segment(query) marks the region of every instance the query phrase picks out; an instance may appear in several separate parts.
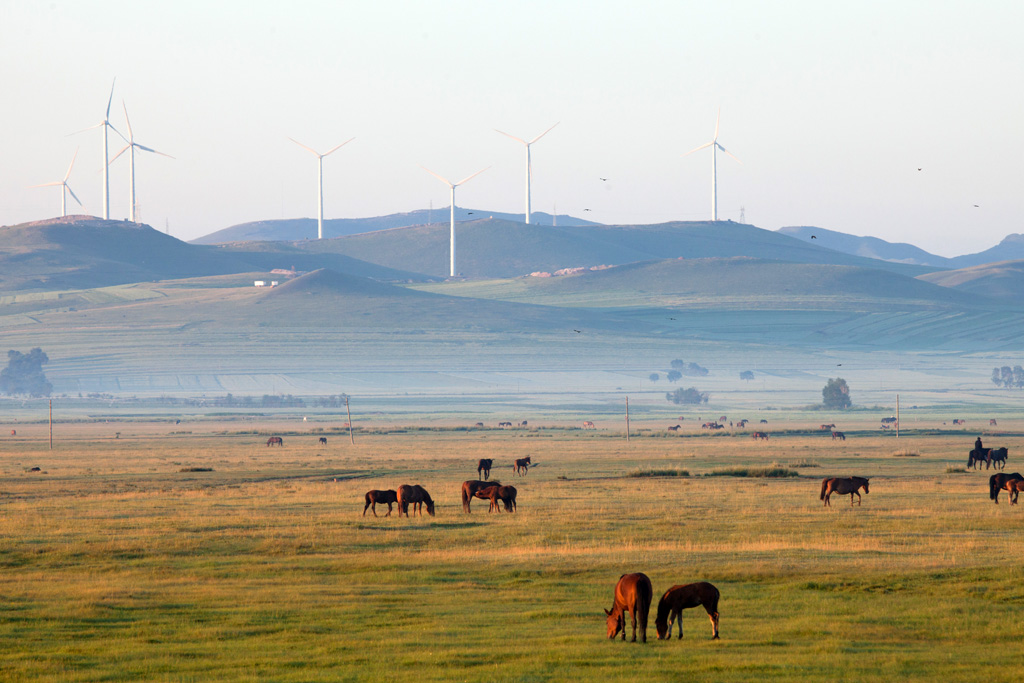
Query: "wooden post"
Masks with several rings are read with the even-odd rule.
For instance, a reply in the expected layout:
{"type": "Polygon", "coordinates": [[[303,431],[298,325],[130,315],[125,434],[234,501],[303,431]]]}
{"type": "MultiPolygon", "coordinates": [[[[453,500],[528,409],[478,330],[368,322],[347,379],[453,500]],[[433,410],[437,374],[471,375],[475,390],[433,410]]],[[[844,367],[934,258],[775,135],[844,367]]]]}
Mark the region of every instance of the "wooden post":
{"type": "Polygon", "coordinates": [[[52,417],[52,399],[49,399],[49,449],[52,450],[53,446],[53,440],[52,417]]]}
{"type": "Polygon", "coordinates": [[[347,395],[345,399],[346,404],[346,408],[348,417],[349,433],[350,437],[350,443],[354,445],[354,438],[352,428],[352,422],[350,409],[349,404],[349,398],[347,395]]]}
{"type": "Polygon", "coordinates": [[[897,394],[896,425],[896,438],[898,439],[900,435],[900,405],[899,394],[897,394]]]}
{"type": "Polygon", "coordinates": [[[625,402],[626,414],[625,412],[626,428],[626,441],[629,442],[630,438],[629,413],[629,407],[628,396],[626,396],[625,402]]]}

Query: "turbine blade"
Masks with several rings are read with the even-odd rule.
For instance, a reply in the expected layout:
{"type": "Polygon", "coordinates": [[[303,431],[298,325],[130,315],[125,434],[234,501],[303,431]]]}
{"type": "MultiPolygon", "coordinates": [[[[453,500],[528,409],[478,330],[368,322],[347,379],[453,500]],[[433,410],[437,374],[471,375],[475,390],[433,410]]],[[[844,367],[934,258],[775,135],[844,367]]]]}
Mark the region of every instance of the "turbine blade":
{"type": "Polygon", "coordinates": [[[494,129],[498,133],[517,141],[525,145],[528,144],[525,140],[519,138],[511,135],[502,131],[494,129]]]}
{"type": "Polygon", "coordinates": [[[125,103],[122,101],[125,116],[130,140],[133,140],[133,133],[125,103]]]}
{"type": "Polygon", "coordinates": [[[718,114],[716,120],[716,126],[714,136],[714,140],[718,140],[717,139],[719,133],[720,115],[721,110],[719,107],[718,114]]]}
{"type": "Polygon", "coordinates": [[[70,175],[70,174],[78,154],[80,148],[76,148],[76,151],[70,164],[64,179],[65,183],[70,175]]]}
{"type": "Polygon", "coordinates": [[[129,150],[132,146],[132,143],[123,148],[108,162],[108,166],[111,164],[125,152],[129,150]]]}
{"type": "Polygon", "coordinates": [[[531,145],[536,142],[544,136],[561,122],[557,122],[555,124],[545,131],[527,143],[531,145]]]}
{"type": "Polygon", "coordinates": [[[105,121],[95,125],[79,130],[67,135],[68,136],[76,135],[102,126],[106,125],[105,121]]]}
{"type": "Polygon", "coordinates": [[[54,181],[56,182],[52,182],[41,184],[29,186],[29,188],[35,188],[53,186],[63,185],[65,183],[58,181],[54,181]]]}
{"type": "Polygon", "coordinates": [[[473,178],[479,175],[490,168],[489,166],[465,178],[454,185],[455,186],[459,186],[467,182],[473,178]]]}
{"type": "Polygon", "coordinates": [[[690,151],[683,155],[684,157],[689,155],[697,151],[701,150],[710,146],[714,145],[716,143],[713,141],[708,143],[707,143],[696,148],[690,151]]]}
{"type": "Polygon", "coordinates": [[[442,176],[421,165],[421,168],[451,187],[454,188],[455,186],[448,180],[442,176]]]}
{"type": "Polygon", "coordinates": [[[731,157],[739,163],[743,164],[742,163],[738,158],[723,147],[719,144],[716,143],[717,148],[719,149],[731,157]]]}
{"type": "Polygon", "coordinates": [[[175,157],[143,145],[136,143],[131,143],[137,148],[149,152],[164,156],[170,158],[174,159],[175,157]]]}
{"type": "Polygon", "coordinates": [[[127,138],[118,130],[106,120],[105,125],[109,126],[113,131],[127,143],[131,144],[131,141],[127,138]]]}
{"type": "Polygon", "coordinates": [[[292,138],[288,137],[289,140],[317,156],[318,157],[323,156],[311,148],[297,141],[292,138]]]}
{"type": "Polygon", "coordinates": [[[354,140],[354,137],[338,145],[327,152],[323,156],[325,157],[333,153],[333,152],[354,140]]]}
{"type": "Polygon", "coordinates": [[[112,86],[109,99],[108,100],[108,105],[106,111],[106,119],[109,119],[112,100],[114,89],[116,82],[116,76],[112,82],[112,86]]]}
{"type": "Polygon", "coordinates": [[[80,206],[84,206],[77,196],[75,194],[71,188],[65,183],[64,184],[64,185],[67,190],[70,194],[80,206]]]}

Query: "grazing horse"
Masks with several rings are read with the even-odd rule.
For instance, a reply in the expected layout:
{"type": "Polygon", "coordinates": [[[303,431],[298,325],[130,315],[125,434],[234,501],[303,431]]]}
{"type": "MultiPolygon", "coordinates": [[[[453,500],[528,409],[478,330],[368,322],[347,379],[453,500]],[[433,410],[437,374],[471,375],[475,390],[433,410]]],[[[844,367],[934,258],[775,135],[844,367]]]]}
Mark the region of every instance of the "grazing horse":
{"type": "Polygon", "coordinates": [[[630,612],[633,632],[632,642],[636,642],[637,623],[639,622],[641,633],[641,642],[646,643],[646,634],[648,618],[653,595],[653,589],[649,578],[643,573],[622,574],[615,588],[613,608],[606,611],[607,637],[613,640],[621,630],[623,642],[626,638],[625,631],[625,613],[630,612]]]}
{"type": "Polygon", "coordinates": [[[676,585],[669,589],[660,599],[655,622],[658,639],[671,639],[673,623],[678,623],[679,630],[678,639],[683,637],[681,614],[682,610],[699,606],[703,606],[711,620],[713,639],[719,639],[719,619],[718,604],[720,597],[719,589],[707,582],[701,582],[684,585],[676,585]]]}
{"type": "Polygon", "coordinates": [[[753,440],[763,440],[768,441],[769,437],[768,433],[763,432],[759,431],[754,431],[752,435],[753,440]]]}
{"type": "Polygon", "coordinates": [[[365,495],[365,504],[363,512],[364,517],[368,507],[376,517],[375,506],[379,503],[388,505],[388,513],[384,516],[390,516],[392,512],[392,504],[397,502],[397,492],[393,490],[370,490],[365,495]]]}
{"type": "Polygon", "coordinates": [[[478,464],[478,476],[482,476],[484,480],[489,479],[489,473],[493,463],[493,459],[479,459],[478,464]]]}
{"type": "Polygon", "coordinates": [[[595,429],[595,424],[591,421],[584,421],[582,424],[582,428],[585,429],[595,429]]]}
{"type": "Polygon", "coordinates": [[[995,419],[990,419],[989,422],[990,426],[997,426],[997,420],[995,419]]]}
{"type": "Polygon", "coordinates": [[[834,430],[836,425],[834,424],[823,424],[819,426],[822,431],[829,430],[834,430]]]}
{"type": "Polygon", "coordinates": [[[278,436],[273,436],[269,438],[266,443],[268,447],[274,445],[278,445],[283,447],[283,439],[278,436]]]}
{"type": "Polygon", "coordinates": [[[519,422],[519,427],[527,427],[528,425],[528,421],[525,420],[520,423],[519,422]]]}
{"type": "Polygon", "coordinates": [[[319,444],[322,445],[326,445],[327,443],[327,438],[325,437],[319,437],[319,444]]]}
{"type": "Polygon", "coordinates": [[[1009,474],[1003,473],[998,473],[991,476],[989,481],[990,491],[990,497],[997,505],[999,492],[1004,489],[1009,491],[1008,482],[1013,481],[1020,481],[1024,480],[1024,476],[1019,473],[1013,473],[1009,474]]]}
{"type": "Polygon", "coordinates": [[[489,481],[473,480],[468,480],[463,483],[462,488],[462,503],[464,512],[471,513],[470,504],[473,497],[479,497],[483,499],[489,499],[489,496],[476,496],[477,492],[481,490],[500,485],[498,480],[489,481]]]}
{"type": "Polygon", "coordinates": [[[836,431],[832,431],[832,440],[834,441],[838,439],[845,441],[845,434],[842,432],[836,431]]]}
{"type": "Polygon", "coordinates": [[[669,431],[678,431],[681,427],[681,425],[677,424],[676,425],[667,427],[668,432],[669,431]]]}
{"type": "Polygon", "coordinates": [[[1017,505],[1018,496],[1020,491],[1024,491],[1024,480],[1008,480],[1003,487],[1008,491],[1008,496],[1010,499],[1010,505],[1017,505]]]}
{"type": "Polygon", "coordinates": [[[501,502],[506,512],[514,513],[517,508],[516,502],[517,490],[511,486],[495,486],[488,489],[478,492],[478,494],[486,491],[491,502],[491,510],[500,511],[498,503],[501,502]]]}
{"type": "Polygon", "coordinates": [[[524,476],[527,474],[529,467],[532,463],[531,456],[527,456],[526,458],[516,459],[512,467],[514,474],[518,474],[524,476]]]}
{"type": "Polygon", "coordinates": [[[434,502],[427,491],[421,485],[402,485],[398,488],[397,495],[397,502],[399,510],[399,517],[404,515],[409,518],[409,507],[412,503],[414,511],[422,515],[422,506],[425,502],[427,506],[427,511],[430,516],[435,516],[434,506],[434,502]]]}
{"type": "Polygon", "coordinates": [[[858,499],[858,505],[862,504],[859,489],[863,487],[865,495],[869,493],[869,479],[864,477],[848,477],[846,478],[825,478],[822,482],[820,499],[824,501],[824,506],[830,506],[830,497],[832,493],[851,495],[851,507],[853,504],[853,495],[856,494],[858,499]]]}

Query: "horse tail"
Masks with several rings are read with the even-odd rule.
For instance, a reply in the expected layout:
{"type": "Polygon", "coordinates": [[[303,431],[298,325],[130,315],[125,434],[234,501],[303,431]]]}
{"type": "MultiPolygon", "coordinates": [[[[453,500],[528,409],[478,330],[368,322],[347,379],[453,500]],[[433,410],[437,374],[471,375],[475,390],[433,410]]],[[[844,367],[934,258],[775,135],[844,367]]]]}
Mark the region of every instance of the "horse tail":
{"type": "Polygon", "coordinates": [[[463,486],[461,494],[462,502],[464,510],[468,509],[469,503],[469,499],[468,492],[466,486],[463,486]]]}
{"type": "Polygon", "coordinates": [[[990,478],[990,499],[997,500],[998,493],[999,489],[997,485],[997,481],[998,475],[992,475],[990,478]]]}
{"type": "Polygon", "coordinates": [[[821,487],[820,500],[824,500],[827,491],[828,479],[823,479],[821,487]]]}
{"type": "Polygon", "coordinates": [[[642,641],[646,643],[646,636],[650,609],[653,599],[653,588],[649,580],[644,587],[640,590],[639,601],[639,624],[642,635],[642,641]]]}

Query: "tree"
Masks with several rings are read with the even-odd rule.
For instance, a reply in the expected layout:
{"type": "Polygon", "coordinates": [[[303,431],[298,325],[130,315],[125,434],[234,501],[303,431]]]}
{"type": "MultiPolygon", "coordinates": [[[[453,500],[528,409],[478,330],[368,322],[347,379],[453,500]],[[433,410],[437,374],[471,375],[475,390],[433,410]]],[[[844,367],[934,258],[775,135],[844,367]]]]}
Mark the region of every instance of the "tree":
{"type": "Polygon", "coordinates": [[[682,374],[677,370],[672,370],[667,373],[666,377],[669,382],[675,382],[682,378],[682,374]]]}
{"type": "Polygon", "coordinates": [[[46,378],[42,370],[42,365],[48,362],[48,356],[37,346],[27,354],[14,350],[8,350],[8,356],[9,360],[6,368],[0,372],[0,393],[13,394],[26,394],[32,397],[49,396],[52,391],[52,385],[46,378]]]}
{"type": "Polygon", "coordinates": [[[660,379],[660,375],[657,373],[651,373],[649,376],[650,381],[655,382],[656,382],[660,379]]]}
{"type": "Polygon", "coordinates": [[[665,395],[667,400],[675,404],[699,404],[708,402],[709,396],[707,392],[701,392],[693,387],[684,389],[680,388],[673,392],[669,392],[665,395]]]}
{"type": "Polygon", "coordinates": [[[680,359],[673,359],[670,364],[673,369],[678,369],[680,370],[685,367],[684,361],[680,359]]]}
{"type": "Polygon", "coordinates": [[[991,381],[997,386],[1002,386],[1002,379],[1000,369],[999,367],[994,367],[992,372],[991,381]]]}
{"type": "Polygon", "coordinates": [[[1012,388],[1013,384],[1013,372],[1011,366],[1002,366],[1000,369],[1002,383],[1005,388],[1012,388]]]}
{"type": "Polygon", "coordinates": [[[849,394],[849,388],[844,378],[836,378],[834,379],[829,379],[822,391],[824,405],[829,408],[842,409],[849,408],[852,404],[849,394]]]}
{"type": "Polygon", "coordinates": [[[740,372],[739,376],[741,380],[750,381],[755,378],[753,371],[748,370],[740,372]]]}

